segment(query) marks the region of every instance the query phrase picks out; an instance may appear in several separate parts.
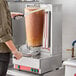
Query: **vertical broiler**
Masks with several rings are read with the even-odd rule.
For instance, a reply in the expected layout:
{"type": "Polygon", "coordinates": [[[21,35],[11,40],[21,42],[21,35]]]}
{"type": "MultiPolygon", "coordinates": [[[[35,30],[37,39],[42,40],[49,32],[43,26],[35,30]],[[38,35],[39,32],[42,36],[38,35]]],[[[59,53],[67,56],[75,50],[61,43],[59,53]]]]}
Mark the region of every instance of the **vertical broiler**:
{"type": "Polygon", "coordinates": [[[62,62],[62,29],[61,22],[62,24],[61,13],[61,5],[52,4],[36,3],[34,4],[33,2],[32,4],[28,3],[27,5],[26,3],[26,6],[24,10],[25,14],[24,13],[25,20],[25,24],[26,40],[26,44],[24,44],[19,47],[19,51],[21,51],[23,55],[23,56],[20,60],[16,60],[14,57],[13,60],[14,68],[18,70],[27,71],[38,74],[46,73],[47,72],[52,71],[59,68],[60,66],[61,68],[62,62]]]}

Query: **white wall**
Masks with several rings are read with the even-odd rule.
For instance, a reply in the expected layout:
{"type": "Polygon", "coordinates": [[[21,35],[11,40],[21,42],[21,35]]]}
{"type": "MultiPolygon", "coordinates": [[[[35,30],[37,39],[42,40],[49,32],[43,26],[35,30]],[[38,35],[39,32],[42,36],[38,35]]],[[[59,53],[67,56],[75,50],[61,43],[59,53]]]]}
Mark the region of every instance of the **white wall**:
{"type": "Polygon", "coordinates": [[[54,3],[62,4],[62,10],[63,14],[62,19],[63,19],[62,28],[62,46],[63,48],[62,49],[63,59],[66,59],[71,57],[71,51],[66,51],[66,49],[71,49],[72,48],[72,44],[71,46],[73,40],[75,40],[76,38],[76,0],[43,0],[47,2],[48,1],[54,3]]]}
{"type": "Polygon", "coordinates": [[[63,26],[62,24],[63,28],[63,35],[62,33],[63,39],[63,43],[62,41],[63,45],[63,58],[65,59],[71,57],[71,52],[67,52],[66,49],[68,49],[72,47],[72,45],[71,45],[73,40],[75,40],[76,38],[76,0],[64,0],[62,1],[63,7],[63,26]]]}
{"type": "Polygon", "coordinates": [[[63,13],[63,17],[61,18],[63,18],[62,29],[62,48],[63,46],[62,51],[63,55],[63,59],[70,58],[71,56],[71,51],[66,51],[66,49],[71,49],[72,48],[72,44],[71,46],[73,40],[75,40],[76,38],[76,0],[53,0],[57,3],[62,3],[63,7],[62,9],[63,13]]]}

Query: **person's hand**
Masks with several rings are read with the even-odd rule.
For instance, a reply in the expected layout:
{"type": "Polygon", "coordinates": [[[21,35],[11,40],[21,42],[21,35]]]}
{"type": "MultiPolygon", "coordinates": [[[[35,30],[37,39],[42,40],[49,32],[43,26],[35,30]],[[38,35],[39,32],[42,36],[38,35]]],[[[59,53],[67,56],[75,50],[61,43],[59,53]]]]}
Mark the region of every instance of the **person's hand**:
{"type": "Polygon", "coordinates": [[[11,12],[11,18],[16,19],[14,18],[18,19],[22,19],[20,18],[24,17],[24,14],[19,12],[11,12]]]}
{"type": "Polygon", "coordinates": [[[22,59],[22,53],[16,50],[17,51],[12,52],[16,59],[19,60],[21,57],[22,59]]]}

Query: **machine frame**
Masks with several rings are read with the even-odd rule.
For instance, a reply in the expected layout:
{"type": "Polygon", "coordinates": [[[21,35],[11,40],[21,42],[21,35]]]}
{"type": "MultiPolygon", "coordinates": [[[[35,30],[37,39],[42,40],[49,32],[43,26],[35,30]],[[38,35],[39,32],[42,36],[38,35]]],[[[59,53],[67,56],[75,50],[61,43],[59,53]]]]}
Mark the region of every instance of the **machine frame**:
{"type": "MultiPolygon", "coordinates": [[[[42,74],[47,72],[55,70],[60,67],[62,66],[62,18],[61,17],[62,13],[61,9],[61,5],[54,4],[40,3],[40,6],[43,7],[43,6],[46,7],[47,5],[51,8],[50,9],[46,9],[46,11],[50,11],[51,13],[52,14],[47,17],[51,16],[50,17],[50,20],[49,20],[48,24],[49,23],[48,25],[50,24],[50,28],[49,32],[47,33],[51,36],[49,37],[48,35],[48,38],[50,38],[49,43],[50,41],[50,46],[48,47],[47,45],[47,47],[43,49],[42,47],[41,52],[40,58],[25,57],[23,57],[19,60],[16,60],[14,57],[13,60],[14,68],[20,70],[27,71],[38,74],[42,74]],[[48,50],[49,47],[50,50],[48,50]],[[51,23],[50,22],[49,24],[50,21],[51,23]]],[[[29,4],[31,3],[27,3],[26,5],[29,4]]],[[[25,48],[24,46],[23,50],[25,48]]],[[[32,2],[31,4],[33,4],[32,2]]]]}

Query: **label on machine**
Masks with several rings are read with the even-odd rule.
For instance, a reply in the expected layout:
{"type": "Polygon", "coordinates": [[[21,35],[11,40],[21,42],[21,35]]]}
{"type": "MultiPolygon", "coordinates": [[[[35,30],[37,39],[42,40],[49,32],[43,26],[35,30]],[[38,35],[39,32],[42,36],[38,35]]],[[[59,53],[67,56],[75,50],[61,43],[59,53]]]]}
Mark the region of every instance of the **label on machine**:
{"type": "Polygon", "coordinates": [[[39,69],[34,68],[25,66],[20,65],[16,65],[15,63],[14,67],[15,69],[20,70],[32,72],[37,73],[39,73],[39,69]]]}

